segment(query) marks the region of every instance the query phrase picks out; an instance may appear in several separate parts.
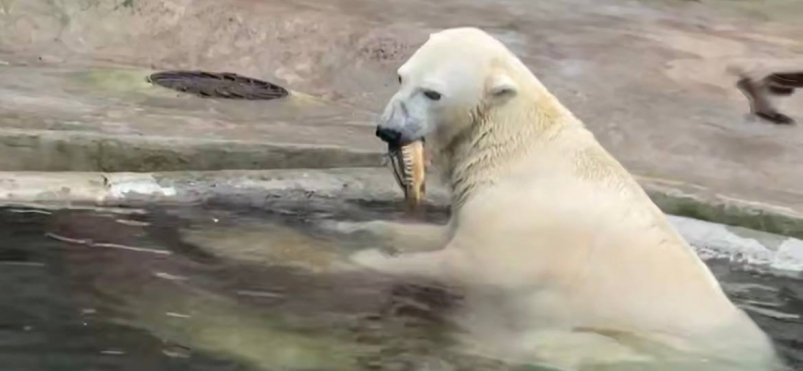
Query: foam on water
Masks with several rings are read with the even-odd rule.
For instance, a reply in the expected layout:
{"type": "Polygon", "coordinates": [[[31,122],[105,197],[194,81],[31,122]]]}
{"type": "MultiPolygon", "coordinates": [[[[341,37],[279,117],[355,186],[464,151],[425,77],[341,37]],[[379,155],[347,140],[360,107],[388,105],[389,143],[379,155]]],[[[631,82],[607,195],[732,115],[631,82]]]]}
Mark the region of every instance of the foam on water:
{"type": "Polygon", "coordinates": [[[793,273],[803,272],[803,241],[799,239],[741,228],[728,226],[689,218],[674,216],[669,216],[669,220],[683,236],[696,250],[702,259],[726,259],[739,263],[793,273]]]}

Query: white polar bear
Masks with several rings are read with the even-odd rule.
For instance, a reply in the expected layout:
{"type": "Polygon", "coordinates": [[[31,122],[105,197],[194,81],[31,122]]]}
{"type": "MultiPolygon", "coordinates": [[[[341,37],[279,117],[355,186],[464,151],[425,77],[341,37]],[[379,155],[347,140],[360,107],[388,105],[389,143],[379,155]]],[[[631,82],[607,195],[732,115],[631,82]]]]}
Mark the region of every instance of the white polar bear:
{"type": "Polygon", "coordinates": [[[663,359],[663,366],[635,366],[631,369],[710,369],[745,370],[774,369],[776,356],[766,335],[726,297],[715,278],[631,176],[598,142],[577,118],[555,98],[516,56],[495,38],[476,28],[456,28],[434,33],[398,71],[400,88],[389,102],[378,126],[378,135],[402,144],[423,138],[452,191],[452,216],[448,227],[371,223],[368,228],[392,234],[416,249],[389,257],[378,250],[359,251],[352,259],[359,264],[391,274],[425,276],[462,284],[468,293],[463,324],[477,335],[473,345],[521,360],[535,360],[571,368],[624,360],[636,362],[663,359]]]}

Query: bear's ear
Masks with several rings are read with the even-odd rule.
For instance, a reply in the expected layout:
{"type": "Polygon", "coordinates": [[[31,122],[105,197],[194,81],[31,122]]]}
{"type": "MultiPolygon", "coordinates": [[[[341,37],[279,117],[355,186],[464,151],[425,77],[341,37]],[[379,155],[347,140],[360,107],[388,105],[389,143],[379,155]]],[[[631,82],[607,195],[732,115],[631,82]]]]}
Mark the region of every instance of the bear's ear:
{"type": "Polygon", "coordinates": [[[496,73],[490,79],[488,87],[488,91],[491,98],[495,100],[505,100],[514,97],[517,93],[518,87],[511,77],[503,73],[496,73]]]}

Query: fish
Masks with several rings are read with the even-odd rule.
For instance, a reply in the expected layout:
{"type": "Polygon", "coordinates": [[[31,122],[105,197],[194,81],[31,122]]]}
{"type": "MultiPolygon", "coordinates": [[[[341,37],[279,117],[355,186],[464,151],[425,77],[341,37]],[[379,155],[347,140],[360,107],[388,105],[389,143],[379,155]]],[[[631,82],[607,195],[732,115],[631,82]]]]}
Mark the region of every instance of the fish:
{"type": "Polygon", "coordinates": [[[398,184],[404,193],[404,197],[408,207],[414,210],[418,209],[426,193],[426,163],[423,140],[418,140],[402,146],[389,146],[388,153],[394,176],[398,184]]]}

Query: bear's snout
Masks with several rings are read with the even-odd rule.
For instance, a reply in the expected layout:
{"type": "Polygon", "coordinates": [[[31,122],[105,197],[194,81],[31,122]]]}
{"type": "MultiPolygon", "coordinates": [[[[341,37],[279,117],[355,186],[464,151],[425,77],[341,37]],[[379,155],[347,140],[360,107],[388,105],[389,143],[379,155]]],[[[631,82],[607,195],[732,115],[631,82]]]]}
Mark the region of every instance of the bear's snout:
{"type": "Polygon", "coordinates": [[[378,125],[375,134],[378,137],[389,145],[394,147],[398,147],[401,143],[402,133],[397,130],[390,128],[379,126],[378,125]]]}

